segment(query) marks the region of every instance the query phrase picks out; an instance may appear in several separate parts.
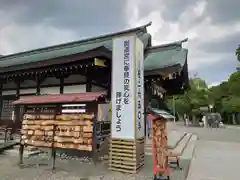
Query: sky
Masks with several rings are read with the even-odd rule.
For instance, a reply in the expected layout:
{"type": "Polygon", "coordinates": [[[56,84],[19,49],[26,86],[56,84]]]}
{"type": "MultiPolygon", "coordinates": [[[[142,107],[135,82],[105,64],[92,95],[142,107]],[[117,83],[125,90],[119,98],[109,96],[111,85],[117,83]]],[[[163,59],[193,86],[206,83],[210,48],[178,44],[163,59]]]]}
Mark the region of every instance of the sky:
{"type": "Polygon", "coordinates": [[[152,25],[148,28],[148,32],[152,35],[153,45],[157,45],[170,42],[189,38],[188,42],[183,45],[189,49],[188,61],[190,76],[196,75],[205,80],[209,86],[216,85],[222,81],[227,80],[228,76],[235,70],[238,63],[234,52],[240,43],[240,0],[147,0],[62,0],[0,0],[0,54],[4,55],[71,41],[79,40],[90,37],[123,30],[146,24],[151,21],[152,25]]]}

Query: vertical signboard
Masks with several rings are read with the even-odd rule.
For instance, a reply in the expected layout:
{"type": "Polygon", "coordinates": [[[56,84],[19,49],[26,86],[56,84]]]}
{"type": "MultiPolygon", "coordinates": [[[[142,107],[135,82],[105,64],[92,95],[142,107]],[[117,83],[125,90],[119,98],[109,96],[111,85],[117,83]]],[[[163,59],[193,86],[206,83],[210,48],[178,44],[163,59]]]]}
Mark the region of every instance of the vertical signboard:
{"type": "MultiPolygon", "coordinates": [[[[140,136],[141,132],[144,132],[144,123],[140,123],[140,120],[137,119],[137,102],[138,104],[137,95],[137,88],[138,84],[137,79],[137,70],[136,65],[138,64],[136,60],[139,59],[139,62],[143,59],[143,47],[140,40],[137,43],[137,39],[135,35],[130,35],[117,38],[113,40],[113,46],[112,81],[112,137],[115,138],[130,139],[134,139],[140,136]],[[137,54],[137,45],[139,50],[137,54]],[[139,54],[139,58],[137,58],[138,54],[139,54]]],[[[141,100],[143,109],[143,104],[141,100]]]]}
{"type": "Polygon", "coordinates": [[[144,137],[144,96],[144,55],[143,49],[144,49],[143,43],[137,38],[136,39],[136,48],[135,50],[136,56],[135,62],[136,60],[136,137],[139,138],[144,137]]]}
{"type": "Polygon", "coordinates": [[[135,107],[134,96],[134,80],[135,76],[134,72],[134,52],[135,36],[130,36],[126,37],[117,38],[113,40],[113,50],[112,73],[112,129],[112,138],[134,139],[134,122],[133,124],[135,107]]]}

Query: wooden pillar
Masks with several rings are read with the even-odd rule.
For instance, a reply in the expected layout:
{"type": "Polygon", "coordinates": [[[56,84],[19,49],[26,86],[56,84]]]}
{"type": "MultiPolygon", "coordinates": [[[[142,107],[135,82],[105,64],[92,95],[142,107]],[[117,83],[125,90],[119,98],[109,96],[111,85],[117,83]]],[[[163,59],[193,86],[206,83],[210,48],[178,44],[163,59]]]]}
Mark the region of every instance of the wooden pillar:
{"type": "MultiPolygon", "coordinates": [[[[15,105],[14,112],[15,117],[14,119],[15,123],[14,121],[14,126],[12,127],[14,131],[19,128],[20,128],[21,117],[20,116],[20,105],[15,105]]],[[[20,84],[21,82],[18,78],[15,83],[16,83],[17,87],[16,92],[16,99],[19,99],[20,95],[20,84]]]]}
{"type": "Polygon", "coordinates": [[[88,65],[87,69],[86,78],[86,92],[91,92],[92,90],[92,70],[93,70],[92,66],[88,65]]]}
{"type": "Polygon", "coordinates": [[[40,89],[41,79],[39,74],[38,73],[36,81],[37,85],[36,90],[36,95],[40,95],[40,89]]]}
{"type": "Polygon", "coordinates": [[[112,76],[111,69],[109,70],[108,79],[108,84],[107,97],[110,101],[111,99],[111,94],[112,84],[111,86],[112,82],[112,76]]]}
{"type": "MultiPolygon", "coordinates": [[[[3,82],[0,82],[0,121],[1,119],[2,115],[1,117],[2,113],[2,107],[3,103],[2,92],[3,86],[3,82]]],[[[0,124],[1,124],[1,123],[0,122],[0,124]]]]}
{"type": "Polygon", "coordinates": [[[63,94],[64,92],[64,78],[66,77],[62,76],[60,78],[60,94],[63,94]]]}

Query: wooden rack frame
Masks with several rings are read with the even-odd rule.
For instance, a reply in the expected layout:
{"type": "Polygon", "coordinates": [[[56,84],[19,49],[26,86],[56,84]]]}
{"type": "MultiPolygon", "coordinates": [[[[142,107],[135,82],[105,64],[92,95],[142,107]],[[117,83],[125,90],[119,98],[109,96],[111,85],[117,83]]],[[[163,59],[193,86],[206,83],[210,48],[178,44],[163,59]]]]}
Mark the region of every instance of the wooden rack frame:
{"type": "MultiPolygon", "coordinates": [[[[69,119],[59,120],[67,113],[62,113],[62,104],[75,104],[79,102],[66,103],[62,102],[63,103],[51,104],[43,104],[45,103],[37,104],[25,104],[24,107],[25,111],[24,115],[25,119],[22,126],[21,137],[19,152],[20,160],[19,164],[23,166],[23,154],[25,145],[29,146],[33,146],[41,148],[51,148],[52,164],[52,170],[56,169],[55,168],[56,156],[56,148],[77,149],[91,157],[94,163],[98,162],[97,161],[97,152],[101,151],[101,141],[105,141],[103,140],[110,135],[110,122],[106,121],[97,121],[97,110],[99,102],[80,102],[86,105],[86,113],[70,113],[72,117],[73,119],[69,119]],[[82,131],[85,127],[86,132],[89,131],[88,139],[86,144],[86,141],[80,142],[81,141],[81,137],[84,138],[84,131],[82,132],[82,136],[78,134],[76,140],[80,141],[76,142],[71,141],[72,147],[66,146],[59,146],[57,139],[62,136],[61,133],[65,133],[58,130],[59,126],[70,127],[74,126],[74,128],[79,127],[82,131]],[[42,135],[41,139],[44,143],[39,145],[26,141],[24,141],[23,136],[27,134],[25,131],[29,128],[37,131],[38,128],[41,128],[41,126],[45,126],[45,129],[48,125],[48,131],[43,129],[44,134],[40,134],[42,135]],[[85,144],[87,149],[82,148],[77,148],[73,144],[80,146],[81,143],[85,144]],[[31,113],[35,115],[32,120],[25,118],[31,113]],[[47,114],[51,116],[51,118],[44,118],[43,114],[47,114]],[[31,124],[32,122],[32,127],[25,125],[26,121],[31,124]],[[79,117],[77,119],[73,117],[74,115],[79,117]],[[84,126],[84,123],[88,123],[88,126],[84,126]],[[46,111],[51,111],[51,113],[46,113],[46,111]],[[34,121],[39,123],[34,125],[34,121]],[[48,140],[44,139],[48,136],[48,140]],[[92,133],[90,137],[90,132],[92,133]]],[[[68,138],[71,140],[76,136],[69,134],[68,138]]],[[[36,133],[35,131],[29,133],[32,135],[36,133]]],[[[65,144],[67,142],[63,140],[65,144]]],[[[81,133],[80,131],[77,133],[81,133]]],[[[74,131],[71,132],[75,133],[74,131]]]]}

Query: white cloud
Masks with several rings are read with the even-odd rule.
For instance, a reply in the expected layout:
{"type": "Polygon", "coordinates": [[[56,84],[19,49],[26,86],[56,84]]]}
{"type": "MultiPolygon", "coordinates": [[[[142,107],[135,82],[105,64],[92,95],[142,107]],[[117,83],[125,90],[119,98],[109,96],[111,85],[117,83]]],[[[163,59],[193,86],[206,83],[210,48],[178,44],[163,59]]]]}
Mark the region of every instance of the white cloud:
{"type": "Polygon", "coordinates": [[[203,14],[205,10],[207,2],[205,1],[199,1],[196,5],[196,6],[192,8],[194,13],[197,17],[201,17],[203,14]]]}
{"type": "MultiPolygon", "coordinates": [[[[189,40],[187,44],[187,48],[189,49],[189,71],[197,71],[198,67],[204,65],[210,65],[217,62],[225,57],[229,57],[229,54],[225,54],[219,53],[220,54],[212,53],[207,53],[202,50],[198,48],[199,43],[216,40],[216,39],[224,37],[234,32],[240,31],[240,23],[235,24],[232,26],[216,25],[212,23],[211,18],[205,15],[205,9],[208,1],[203,0],[188,7],[179,17],[178,23],[169,22],[165,21],[161,13],[165,7],[163,5],[159,10],[154,10],[145,17],[140,17],[138,13],[134,13],[134,15],[130,16],[129,23],[132,27],[144,24],[152,20],[152,25],[148,29],[153,37],[153,45],[166,43],[184,39],[184,38],[188,37],[189,40]]],[[[138,4],[134,6],[131,5],[136,2],[133,1],[129,2],[127,10],[130,15],[133,12],[138,12],[138,4]]],[[[152,3],[155,3],[160,0],[153,0],[152,3]]],[[[145,1],[140,3],[146,3],[149,3],[145,1]]]]}
{"type": "Polygon", "coordinates": [[[0,29],[0,52],[3,54],[10,54],[37,48],[49,46],[67,42],[75,40],[79,37],[77,35],[75,32],[67,30],[60,30],[50,26],[46,26],[45,24],[39,24],[35,26],[20,26],[13,23],[8,23],[8,25],[5,25],[4,28],[0,29]]]}
{"type": "Polygon", "coordinates": [[[208,88],[210,88],[215,86],[219,86],[218,85],[222,83],[220,82],[214,82],[210,84],[209,83],[208,88]]]}
{"type": "MultiPolygon", "coordinates": [[[[217,51],[211,53],[211,49],[204,49],[199,46],[205,43],[212,44],[211,42],[215,42],[235,33],[240,32],[240,24],[235,21],[230,21],[236,24],[224,25],[224,22],[220,24],[216,24],[216,19],[211,19],[213,13],[220,9],[217,5],[215,11],[208,8],[212,1],[202,0],[187,0],[185,4],[176,0],[171,0],[167,1],[161,0],[151,0],[150,2],[143,0],[126,0],[116,6],[120,11],[113,15],[109,17],[97,15],[82,19],[82,20],[71,21],[72,16],[78,17],[86,13],[76,11],[75,13],[65,12],[71,15],[63,20],[63,16],[59,16],[58,11],[54,13],[49,7],[47,15],[41,11],[35,14],[34,7],[22,5],[20,7],[16,6],[10,13],[0,9],[0,17],[0,54],[8,54],[36,48],[82,39],[81,34],[88,37],[96,34],[103,33],[107,31],[111,32],[117,29],[121,29],[139,26],[152,21],[152,25],[148,29],[149,33],[152,34],[153,45],[162,44],[184,39],[188,37],[189,41],[183,45],[189,49],[189,55],[188,59],[189,65],[189,69],[191,73],[197,72],[202,75],[210,71],[211,66],[216,65],[221,60],[234,60],[234,52],[222,52],[216,53],[217,51]],[[102,29],[95,23],[89,26],[95,18],[104,23],[107,20],[107,28],[102,29]],[[29,9],[34,11],[32,19],[28,17],[27,13],[29,9]],[[75,22],[84,22],[89,22],[84,24],[80,23],[77,27],[75,22]],[[121,26],[127,21],[126,27],[121,26]],[[86,31],[80,33],[79,30],[83,31],[83,27],[86,31]],[[55,24],[51,23],[50,20],[54,20],[55,24]],[[180,4],[184,5],[178,8],[180,4]],[[15,18],[21,15],[21,18],[15,18]],[[125,2],[126,8],[123,7],[125,2]],[[121,12],[125,9],[125,13],[121,12]],[[38,17],[37,21],[35,17],[38,17]],[[13,21],[17,23],[16,25],[13,21]]],[[[211,83],[226,76],[221,74],[221,78],[209,78],[211,83]]],[[[60,3],[55,1],[54,7],[60,3]]],[[[43,8],[47,4],[41,3],[43,8]]],[[[226,70],[225,74],[231,72],[226,70]]],[[[232,19],[234,16],[227,16],[232,19]]],[[[236,65],[234,64],[231,68],[236,65]]]]}

